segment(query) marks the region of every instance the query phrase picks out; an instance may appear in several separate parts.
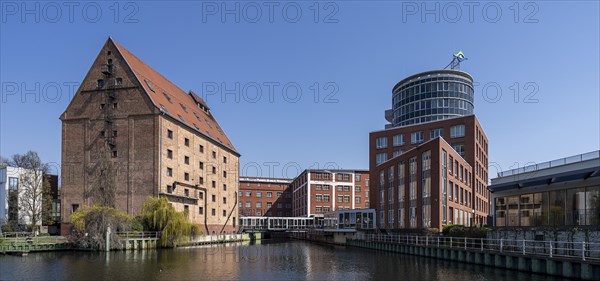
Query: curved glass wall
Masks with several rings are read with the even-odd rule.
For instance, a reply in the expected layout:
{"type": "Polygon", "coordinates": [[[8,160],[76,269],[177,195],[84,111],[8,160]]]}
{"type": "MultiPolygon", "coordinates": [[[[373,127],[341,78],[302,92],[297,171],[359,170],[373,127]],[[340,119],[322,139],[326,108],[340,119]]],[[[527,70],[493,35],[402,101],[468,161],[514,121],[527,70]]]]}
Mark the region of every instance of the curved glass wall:
{"type": "Polygon", "coordinates": [[[427,76],[405,83],[394,89],[393,96],[393,115],[392,126],[403,126],[428,122],[473,114],[474,93],[472,81],[456,74],[442,73],[427,76]]]}

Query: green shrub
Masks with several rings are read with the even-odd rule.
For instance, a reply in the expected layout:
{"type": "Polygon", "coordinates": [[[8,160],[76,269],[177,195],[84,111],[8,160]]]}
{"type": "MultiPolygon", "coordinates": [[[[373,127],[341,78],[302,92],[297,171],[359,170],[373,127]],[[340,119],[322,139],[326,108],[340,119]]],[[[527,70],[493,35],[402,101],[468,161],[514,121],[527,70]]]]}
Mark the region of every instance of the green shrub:
{"type": "Polygon", "coordinates": [[[161,245],[164,247],[174,247],[181,242],[187,240],[190,236],[201,233],[199,226],[189,221],[189,214],[187,211],[181,212],[176,211],[166,197],[156,198],[148,197],[143,207],[143,218],[152,231],[161,231],[161,245]]]}
{"type": "Polygon", "coordinates": [[[10,224],[6,223],[8,224],[3,224],[1,227],[2,232],[4,233],[9,232],[13,232],[12,228],[11,228],[10,224]]]}
{"type": "Polygon", "coordinates": [[[456,227],[460,227],[460,225],[452,224],[446,224],[448,225],[444,225],[443,228],[442,232],[444,236],[448,236],[450,235],[450,231],[454,228],[456,227]]]}
{"type": "Polygon", "coordinates": [[[131,230],[134,231],[142,232],[143,231],[149,231],[150,229],[145,220],[142,216],[136,216],[131,222],[131,230]]]}
{"type": "Polygon", "coordinates": [[[444,236],[455,237],[479,238],[487,238],[487,233],[490,229],[486,227],[468,227],[460,225],[444,225],[443,232],[444,236]]]}
{"type": "Polygon", "coordinates": [[[111,207],[95,205],[90,208],[82,208],[71,215],[71,223],[73,223],[74,229],[78,231],[78,235],[74,237],[75,242],[79,247],[100,250],[105,250],[105,235],[109,227],[112,233],[110,243],[112,249],[121,249],[123,245],[122,241],[118,237],[115,233],[121,231],[126,231],[130,230],[132,218],[128,215],[111,207]]]}

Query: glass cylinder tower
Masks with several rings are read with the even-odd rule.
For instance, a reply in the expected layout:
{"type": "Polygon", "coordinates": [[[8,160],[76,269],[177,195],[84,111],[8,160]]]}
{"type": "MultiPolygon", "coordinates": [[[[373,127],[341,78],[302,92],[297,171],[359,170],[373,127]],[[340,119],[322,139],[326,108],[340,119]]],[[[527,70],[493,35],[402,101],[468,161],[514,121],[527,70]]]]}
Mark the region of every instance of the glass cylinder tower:
{"type": "Polygon", "coordinates": [[[404,79],[395,85],[392,91],[393,97],[393,104],[392,109],[386,111],[386,118],[390,123],[385,128],[398,127],[429,122],[463,116],[469,115],[473,114],[474,101],[473,79],[468,73],[457,70],[436,70],[415,74],[404,79]]]}

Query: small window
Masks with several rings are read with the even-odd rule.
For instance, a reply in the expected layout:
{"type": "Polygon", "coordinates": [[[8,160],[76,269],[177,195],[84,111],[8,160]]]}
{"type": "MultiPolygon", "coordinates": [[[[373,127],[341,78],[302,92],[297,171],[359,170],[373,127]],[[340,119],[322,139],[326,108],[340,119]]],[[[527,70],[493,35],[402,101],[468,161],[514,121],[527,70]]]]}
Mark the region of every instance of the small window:
{"type": "Polygon", "coordinates": [[[226,210],[223,210],[223,217],[226,217],[226,210]]]}
{"type": "Polygon", "coordinates": [[[105,137],[105,131],[104,130],[100,132],[100,136],[103,137],[105,137]]]}
{"type": "Polygon", "coordinates": [[[105,108],[105,104],[103,102],[101,105],[100,103],[100,108],[103,109],[105,108]]]}
{"type": "Polygon", "coordinates": [[[167,157],[168,159],[172,159],[173,158],[173,154],[172,150],[167,150],[167,157]]]}
{"type": "Polygon", "coordinates": [[[212,202],[216,202],[216,195],[211,195],[211,200],[212,202]]]}
{"type": "Polygon", "coordinates": [[[184,163],[188,165],[189,165],[190,159],[190,157],[188,156],[184,156],[184,163]]]}
{"type": "Polygon", "coordinates": [[[199,192],[198,195],[199,199],[203,200],[204,195],[203,197],[204,192],[203,194],[203,192],[199,192]]]}
{"type": "Polygon", "coordinates": [[[97,87],[99,88],[103,88],[104,86],[104,81],[103,79],[99,79],[98,81],[97,79],[97,87]]]}
{"type": "Polygon", "coordinates": [[[199,177],[199,184],[203,184],[204,182],[204,181],[203,177],[199,177]]]}
{"type": "Polygon", "coordinates": [[[166,112],[167,114],[168,112],[168,111],[165,106],[161,104],[161,107],[162,111],[166,112]]]}
{"type": "Polygon", "coordinates": [[[411,133],[411,143],[413,144],[422,143],[424,139],[424,135],[423,131],[418,131],[420,132],[415,132],[411,133]]]}
{"type": "Polygon", "coordinates": [[[451,134],[451,138],[465,137],[465,125],[455,125],[457,126],[452,126],[450,129],[451,134]]]}
{"type": "Polygon", "coordinates": [[[199,169],[203,170],[204,168],[204,163],[203,162],[199,162],[199,169]]]}
{"type": "Polygon", "coordinates": [[[114,158],[118,157],[118,152],[115,150],[116,151],[112,151],[112,157],[114,158]]]}
{"type": "Polygon", "coordinates": [[[223,156],[223,163],[227,163],[227,157],[225,156],[223,156]]]}
{"type": "Polygon", "coordinates": [[[167,167],[167,175],[168,177],[172,177],[172,168],[167,167]]]}
{"type": "Polygon", "coordinates": [[[213,208],[211,211],[211,215],[214,216],[216,216],[216,209],[213,208]]]}
{"type": "Polygon", "coordinates": [[[184,173],[184,179],[187,181],[189,181],[189,173],[185,172],[187,173],[184,173]]]}
{"type": "Polygon", "coordinates": [[[113,103],[113,107],[114,109],[118,108],[118,103],[113,103]]]}
{"type": "Polygon", "coordinates": [[[153,92],[155,92],[154,88],[152,86],[149,81],[145,80],[144,80],[148,88],[153,92]]]}
{"type": "Polygon", "coordinates": [[[173,139],[173,131],[171,130],[167,130],[167,136],[169,139],[173,139]]]}
{"type": "Polygon", "coordinates": [[[184,106],[181,102],[180,105],[183,110],[183,111],[187,113],[187,108],[185,106],[185,104],[184,106]]]}
{"type": "Polygon", "coordinates": [[[223,171],[223,177],[226,178],[227,176],[227,172],[225,171],[223,171]]]}
{"type": "Polygon", "coordinates": [[[376,148],[378,149],[382,148],[386,148],[387,146],[387,137],[380,137],[376,139],[376,148]]]}
{"type": "Polygon", "coordinates": [[[112,55],[112,52],[111,51],[107,51],[107,55],[112,55]]]}
{"type": "Polygon", "coordinates": [[[216,174],[216,168],[214,165],[212,168],[212,173],[215,174],[216,174]]]}
{"type": "Polygon", "coordinates": [[[184,189],[184,193],[186,197],[189,197],[189,189],[184,189]]]}
{"type": "Polygon", "coordinates": [[[226,204],[227,203],[227,199],[228,198],[224,197],[223,197],[222,201],[223,199],[223,204],[226,204]]]}
{"type": "Polygon", "coordinates": [[[216,188],[216,182],[214,181],[212,181],[211,186],[212,184],[212,188],[216,188]]]}
{"type": "Polygon", "coordinates": [[[112,137],[117,137],[118,136],[118,132],[115,130],[114,130],[112,135],[114,136],[112,137]]]}
{"type": "Polygon", "coordinates": [[[202,215],[203,215],[204,212],[203,207],[199,207],[199,214],[202,215]]]}
{"type": "Polygon", "coordinates": [[[79,208],[79,204],[72,204],[72,211],[73,213],[77,211],[79,208]]]}
{"type": "Polygon", "coordinates": [[[227,185],[225,184],[223,184],[223,190],[226,191],[227,189],[227,185]]]}
{"type": "Polygon", "coordinates": [[[182,123],[186,123],[183,117],[182,116],[178,114],[179,121],[180,120],[182,123]]]}
{"type": "Polygon", "coordinates": [[[185,146],[189,147],[189,139],[187,138],[185,138],[184,141],[185,146]]]}
{"type": "Polygon", "coordinates": [[[172,101],[169,95],[165,93],[163,93],[163,95],[167,100],[168,102],[172,104],[172,101]]]}
{"type": "Polygon", "coordinates": [[[199,145],[199,149],[200,153],[204,153],[204,146],[203,145],[199,145]]]}
{"type": "Polygon", "coordinates": [[[216,152],[214,151],[212,151],[212,158],[215,159],[216,159],[216,152]]]}
{"type": "Polygon", "coordinates": [[[123,83],[123,79],[121,78],[116,78],[116,85],[122,85],[123,83]]]}

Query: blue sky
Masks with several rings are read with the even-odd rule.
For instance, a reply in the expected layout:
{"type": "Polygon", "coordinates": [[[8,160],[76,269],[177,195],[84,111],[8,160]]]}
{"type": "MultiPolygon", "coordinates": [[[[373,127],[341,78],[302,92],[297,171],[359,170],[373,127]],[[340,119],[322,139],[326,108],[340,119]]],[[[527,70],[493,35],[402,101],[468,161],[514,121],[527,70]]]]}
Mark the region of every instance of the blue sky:
{"type": "MultiPolygon", "coordinates": [[[[462,50],[469,59],[461,67],[476,79],[475,111],[489,138],[490,163],[503,170],[600,149],[600,87],[599,4],[595,1],[511,2],[426,2],[351,1],[347,2],[252,2],[230,1],[224,4],[209,1],[93,2],[3,2],[0,23],[0,74],[2,97],[0,104],[0,155],[5,156],[37,150],[45,161],[61,163],[61,126],[59,116],[69,104],[71,85],[81,82],[102,45],[109,35],[183,89],[203,94],[217,119],[242,156],[240,160],[243,174],[269,176],[294,176],[299,169],[335,166],[342,168],[368,168],[368,132],[384,128],[384,110],[391,107],[391,87],[409,74],[446,67],[454,52],[462,50]],[[215,85],[220,89],[209,92],[204,90],[215,85]],[[239,8],[239,19],[235,18],[236,4],[239,8]],[[263,95],[257,99],[257,85],[263,95]],[[274,85],[271,97],[268,85],[274,85]]],[[[495,168],[490,168],[491,177],[495,176],[495,168]]]]}

